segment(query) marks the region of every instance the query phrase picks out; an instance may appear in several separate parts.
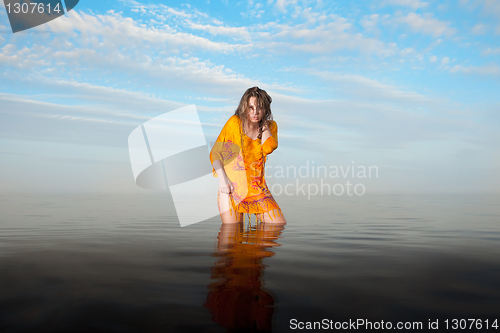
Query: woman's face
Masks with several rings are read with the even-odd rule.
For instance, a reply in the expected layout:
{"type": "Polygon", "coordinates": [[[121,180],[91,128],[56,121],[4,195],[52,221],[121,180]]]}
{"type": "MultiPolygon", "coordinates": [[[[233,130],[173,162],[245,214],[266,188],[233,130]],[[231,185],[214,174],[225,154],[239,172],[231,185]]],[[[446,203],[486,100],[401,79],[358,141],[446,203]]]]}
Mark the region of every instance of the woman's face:
{"type": "Polygon", "coordinates": [[[259,123],[263,116],[263,110],[260,109],[257,104],[257,100],[256,97],[250,97],[249,99],[248,106],[247,115],[250,122],[255,123],[259,123]]]}

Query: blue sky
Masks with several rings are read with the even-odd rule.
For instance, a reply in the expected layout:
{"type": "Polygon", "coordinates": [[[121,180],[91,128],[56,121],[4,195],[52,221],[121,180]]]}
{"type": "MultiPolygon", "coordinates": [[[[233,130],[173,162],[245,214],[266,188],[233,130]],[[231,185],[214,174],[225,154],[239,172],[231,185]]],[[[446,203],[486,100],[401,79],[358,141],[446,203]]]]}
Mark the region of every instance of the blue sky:
{"type": "Polygon", "coordinates": [[[271,93],[273,113],[279,127],[280,147],[269,160],[270,165],[303,165],[309,160],[318,165],[378,165],[380,178],[368,180],[367,192],[498,192],[500,188],[500,100],[500,2],[493,0],[441,1],[400,0],[364,1],[186,1],[82,1],[66,15],[39,27],[12,35],[4,7],[0,9],[0,192],[85,191],[136,192],[127,151],[127,137],[134,128],[153,117],[187,104],[197,104],[207,141],[213,141],[227,118],[233,113],[242,94],[249,87],[257,85],[271,93]]]}

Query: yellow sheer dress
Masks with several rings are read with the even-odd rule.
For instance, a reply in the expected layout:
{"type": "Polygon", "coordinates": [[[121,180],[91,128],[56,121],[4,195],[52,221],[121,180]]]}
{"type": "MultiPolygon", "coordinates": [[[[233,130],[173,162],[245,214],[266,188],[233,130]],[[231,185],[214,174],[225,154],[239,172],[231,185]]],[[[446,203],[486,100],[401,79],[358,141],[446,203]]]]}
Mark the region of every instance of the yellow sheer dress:
{"type": "MultiPolygon", "coordinates": [[[[264,175],[264,167],[267,159],[267,155],[271,154],[278,146],[277,130],[278,130],[276,122],[272,121],[269,127],[271,134],[262,144],[259,138],[253,140],[243,133],[241,121],[237,115],[233,115],[225,124],[210,153],[211,164],[216,160],[221,160],[223,166],[234,188],[230,196],[231,203],[230,208],[230,212],[254,214],[262,221],[263,214],[267,213],[270,219],[276,218],[276,214],[281,216],[281,210],[269,190],[266,183],[264,175]]],[[[213,170],[214,177],[217,177],[215,170],[213,170]]]]}

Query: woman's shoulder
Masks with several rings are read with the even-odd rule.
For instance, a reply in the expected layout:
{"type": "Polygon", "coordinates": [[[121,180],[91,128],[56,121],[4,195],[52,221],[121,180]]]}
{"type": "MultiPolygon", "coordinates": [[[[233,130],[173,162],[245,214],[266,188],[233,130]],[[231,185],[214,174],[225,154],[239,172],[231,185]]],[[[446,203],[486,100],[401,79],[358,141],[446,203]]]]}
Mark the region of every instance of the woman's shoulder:
{"type": "Polygon", "coordinates": [[[239,125],[240,121],[240,119],[238,115],[233,115],[227,120],[226,125],[234,126],[232,125],[239,125]]]}
{"type": "Polygon", "coordinates": [[[270,130],[275,129],[277,128],[277,124],[275,120],[271,120],[269,123],[269,126],[270,130]]]}
{"type": "Polygon", "coordinates": [[[227,133],[235,133],[239,131],[240,124],[240,120],[238,116],[237,115],[233,115],[227,120],[223,128],[223,131],[227,133]]]}

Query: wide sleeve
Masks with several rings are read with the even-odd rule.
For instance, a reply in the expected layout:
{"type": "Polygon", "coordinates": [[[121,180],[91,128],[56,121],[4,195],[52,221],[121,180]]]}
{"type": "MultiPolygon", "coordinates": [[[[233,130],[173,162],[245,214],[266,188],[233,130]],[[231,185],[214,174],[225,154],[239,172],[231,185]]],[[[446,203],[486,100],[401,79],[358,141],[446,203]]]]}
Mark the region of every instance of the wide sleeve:
{"type": "MultiPolygon", "coordinates": [[[[212,166],[215,160],[221,160],[222,165],[226,165],[236,158],[238,154],[240,149],[237,140],[236,141],[239,128],[239,118],[234,114],[226,123],[222,129],[213,146],[210,153],[210,159],[212,166]]],[[[216,178],[218,176],[213,168],[213,174],[216,178]]]]}
{"type": "Polygon", "coordinates": [[[271,134],[271,136],[267,138],[263,144],[262,143],[262,148],[264,156],[266,156],[272,153],[278,146],[278,129],[276,121],[272,121],[269,127],[271,134]]]}

